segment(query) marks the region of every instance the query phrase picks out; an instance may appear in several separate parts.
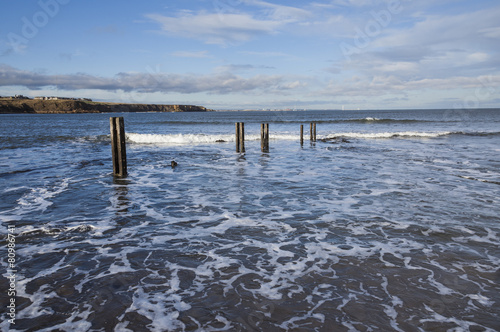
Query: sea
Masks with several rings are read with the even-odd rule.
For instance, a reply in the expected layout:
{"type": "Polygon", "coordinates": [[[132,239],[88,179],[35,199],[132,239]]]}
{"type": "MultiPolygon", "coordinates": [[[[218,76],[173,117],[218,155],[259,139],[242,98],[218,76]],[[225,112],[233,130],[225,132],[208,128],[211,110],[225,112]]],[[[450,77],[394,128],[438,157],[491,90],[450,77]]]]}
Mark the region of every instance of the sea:
{"type": "Polygon", "coordinates": [[[500,331],[500,109],[442,110],[280,111],[168,113],[0,115],[0,233],[1,239],[0,328],[4,331],[414,331],[500,331]],[[109,116],[123,116],[125,121],[128,177],[113,177],[109,116]],[[236,153],[235,122],[245,122],[245,153],[236,153]],[[269,152],[261,152],[260,124],[269,123],[270,133],[269,152]],[[313,121],[317,126],[317,141],[311,142],[308,129],[313,121]],[[304,126],[304,142],[300,142],[300,125],[304,126]]]}

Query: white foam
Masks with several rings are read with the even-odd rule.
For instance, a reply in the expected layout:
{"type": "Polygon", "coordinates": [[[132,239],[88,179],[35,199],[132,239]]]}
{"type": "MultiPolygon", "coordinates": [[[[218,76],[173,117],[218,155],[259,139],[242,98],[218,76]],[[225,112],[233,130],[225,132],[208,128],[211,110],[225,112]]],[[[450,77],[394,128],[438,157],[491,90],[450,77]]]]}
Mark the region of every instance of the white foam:
{"type": "Polygon", "coordinates": [[[114,331],[125,332],[134,332],[134,331],[127,328],[127,327],[129,324],[129,322],[119,322],[121,323],[117,323],[117,325],[115,327],[114,331]]]}
{"type": "MultiPolygon", "coordinates": [[[[432,318],[420,319],[420,323],[424,324],[428,322],[433,322],[433,323],[437,322],[442,323],[452,323],[458,326],[453,331],[470,331],[472,327],[476,327],[481,326],[485,331],[490,332],[495,332],[495,330],[488,328],[477,323],[466,321],[459,318],[453,317],[447,317],[435,312],[435,311],[426,304],[424,304],[425,309],[431,313],[432,318]]],[[[451,329],[447,330],[451,332],[451,329]]]]}
{"type": "Polygon", "coordinates": [[[458,176],[464,179],[472,180],[481,182],[486,183],[496,184],[500,184],[500,181],[489,180],[485,179],[478,178],[470,176],[464,176],[460,175],[458,176]]]}
{"type": "Polygon", "coordinates": [[[227,331],[232,330],[232,323],[227,319],[219,314],[215,318],[215,320],[219,322],[224,324],[224,326],[213,330],[214,331],[227,331]]]}
{"type": "Polygon", "coordinates": [[[149,319],[153,322],[146,327],[151,331],[159,332],[169,330],[167,331],[182,329],[180,330],[185,330],[185,325],[179,319],[179,311],[175,310],[171,307],[172,301],[171,292],[150,294],[146,293],[142,288],[138,288],[133,297],[133,302],[126,312],[136,312],[149,319]]]}
{"type": "MultiPolygon", "coordinates": [[[[63,178],[60,182],[53,186],[41,186],[30,188],[30,191],[26,193],[17,200],[18,205],[11,209],[12,210],[3,211],[0,216],[0,220],[19,220],[21,216],[30,213],[42,213],[46,211],[48,207],[53,205],[52,199],[69,189],[70,179],[68,178],[63,178]]],[[[23,187],[24,190],[26,187],[23,187]]]]}
{"type": "MultiPolygon", "coordinates": [[[[131,143],[142,144],[176,145],[195,144],[207,144],[218,143],[218,141],[229,142],[235,142],[235,134],[155,134],[126,133],[127,141],[131,143]]],[[[300,136],[296,134],[284,133],[271,133],[269,138],[272,140],[296,140],[300,139],[300,136]]],[[[245,141],[257,141],[261,139],[260,134],[245,134],[245,141]]]]}
{"type": "Polygon", "coordinates": [[[31,304],[24,309],[19,311],[16,315],[16,319],[27,319],[39,317],[43,315],[50,315],[54,314],[54,311],[43,304],[47,298],[54,298],[58,297],[55,291],[44,291],[51,288],[49,285],[42,285],[38,290],[28,294],[26,290],[27,284],[35,278],[26,278],[22,275],[17,275],[18,277],[16,285],[16,292],[18,297],[29,298],[31,304]]]}
{"type": "Polygon", "coordinates": [[[307,324],[311,324],[311,319],[315,319],[319,321],[321,322],[319,323],[324,323],[325,317],[323,314],[313,314],[307,313],[306,315],[293,317],[290,319],[282,323],[279,327],[284,330],[286,331],[295,330],[300,330],[300,328],[302,324],[298,324],[295,322],[307,322],[307,324]]]}
{"type": "Polygon", "coordinates": [[[339,137],[353,138],[366,139],[380,139],[395,138],[399,137],[404,138],[435,138],[452,134],[452,132],[424,132],[408,131],[403,132],[388,132],[372,133],[374,132],[368,133],[358,133],[354,132],[340,133],[332,134],[328,135],[328,138],[339,137]]]}
{"type": "Polygon", "coordinates": [[[385,314],[390,318],[391,322],[391,326],[392,326],[394,330],[403,332],[403,330],[399,328],[397,321],[398,314],[396,310],[396,307],[402,307],[404,303],[403,302],[398,296],[391,295],[388,290],[388,279],[387,277],[383,277],[384,282],[383,280],[382,286],[386,294],[391,298],[392,306],[384,304],[384,306],[383,304],[385,314]]]}
{"type": "MultiPolygon", "coordinates": [[[[126,133],[127,141],[131,143],[142,144],[173,145],[213,144],[219,142],[235,142],[235,134],[154,134],[126,133]]],[[[433,138],[450,135],[453,132],[427,132],[406,131],[402,132],[370,132],[366,133],[358,132],[344,132],[322,135],[317,135],[317,139],[331,139],[337,137],[368,139],[409,138],[433,138]]],[[[270,141],[289,140],[299,140],[301,136],[297,133],[285,132],[270,132],[270,141]]],[[[245,134],[245,141],[258,141],[261,139],[260,134],[250,133],[245,134]]],[[[367,121],[378,121],[378,119],[372,118],[366,118],[367,121]]]]}
{"type": "Polygon", "coordinates": [[[480,294],[468,294],[467,297],[468,297],[472,300],[474,300],[484,306],[489,307],[493,306],[495,303],[496,302],[492,300],[487,297],[480,294]]]}
{"type": "MultiPolygon", "coordinates": [[[[63,323],[56,325],[43,329],[38,329],[37,332],[49,332],[57,330],[68,331],[88,331],[92,328],[92,323],[88,320],[87,320],[91,313],[90,310],[88,310],[81,312],[73,312],[69,318],[63,323]]],[[[126,331],[122,330],[118,330],[121,331],[126,331]]]]}
{"type": "Polygon", "coordinates": [[[454,237],[453,240],[459,242],[465,243],[466,242],[472,241],[482,243],[486,243],[494,245],[498,245],[499,242],[500,244],[500,238],[498,235],[498,233],[489,228],[485,228],[488,234],[487,235],[482,237],[474,233],[468,233],[474,235],[466,237],[464,236],[458,237],[454,237]]]}
{"type": "Polygon", "coordinates": [[[165,145],[188,144],[215,143],[218,140],[230,141],[234,141],[236,139],[231,135],[215,135],[193,134],[147,134],[131,133],[127,133],[126,136],[128,141],[132,143],[145,144],[167,144],[165,145]]]}

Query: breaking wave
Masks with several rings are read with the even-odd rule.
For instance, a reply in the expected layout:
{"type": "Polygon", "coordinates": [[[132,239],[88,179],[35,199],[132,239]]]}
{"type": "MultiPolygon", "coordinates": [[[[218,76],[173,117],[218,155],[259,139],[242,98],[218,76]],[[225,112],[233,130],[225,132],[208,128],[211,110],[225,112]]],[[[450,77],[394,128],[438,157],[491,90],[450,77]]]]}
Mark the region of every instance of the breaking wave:
{"type": "MultiPolygon", "coordinates": [[[[144,144],[161,144],[170,145],[193,144],[206,144],[230,142],[235,142],[235,134],[229,134],[212,135],[204,134],[151,134],[127,133],[126,137],[129,143],[144,144]]],[[[438,138],[453,135],[476,136],[493,136],[500,135],[500,132],[450,132],[452,131],[436,132],[403,131],[401,132],[375,132],[359,133],[355,132],[339,133],[334,133],[323,135],[318,135],[318,139],[330,139],[335,137],[339,137],[355,139],[380,139],[403,138],[438,138]]],[[[280,140],[299,140],[301,135],[287,132],[271,134],[270,139],[275,141],[280,140]]],[[[244,140],[251,141],[256,141],[260,140],[260,135],[254,134],[247,134],[244,140]]],[[[308,138],[308,132],[304,137],[308,138]]]]}

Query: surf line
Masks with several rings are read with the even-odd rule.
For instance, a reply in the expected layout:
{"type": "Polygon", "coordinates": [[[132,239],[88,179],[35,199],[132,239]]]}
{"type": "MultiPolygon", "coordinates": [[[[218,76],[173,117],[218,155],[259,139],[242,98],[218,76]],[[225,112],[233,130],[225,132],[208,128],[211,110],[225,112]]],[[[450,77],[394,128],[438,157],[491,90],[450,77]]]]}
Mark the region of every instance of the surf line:
{"type": "MultiPolygon", "coordinates": [[[[110,130],[113,166],[113,175],[118,178],[124,178],[128,175],[127,168],[126,141],[124,119],[123,117],[110,117],[110,130]]],[[[235,126],[236,153],[245,153],[245,131],[243,122],[237,122],[235,126]]],[[[269,123],[263,123],[261,126],[261,151],[265,153],[269,153],[269,123]]],[[[317,141],[317,129],[316,122],[310,122],[310,140],[312,143],[317,141]]],[[[303,146],[304,136],[303,124],[300,127],[300,142],[303,146]]],[[[174,160],[172,163],[172,168],[178,165],[174,160]]]]}

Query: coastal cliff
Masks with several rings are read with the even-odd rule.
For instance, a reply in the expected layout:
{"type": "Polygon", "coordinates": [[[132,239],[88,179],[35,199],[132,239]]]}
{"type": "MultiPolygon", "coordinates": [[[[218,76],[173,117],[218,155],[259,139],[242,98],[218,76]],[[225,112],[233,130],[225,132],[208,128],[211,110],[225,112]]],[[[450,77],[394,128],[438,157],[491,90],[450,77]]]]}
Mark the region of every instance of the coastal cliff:
{"type": "Polygon", "coordinates": [[[170,105],[148,104],[136,104],[114,103],[95,102],[78,100],[44,100],[22,99],[0,99],[0,114],[43,114],[86,113],[112,113],[135,112],[202,112],[211,111],[204,107],[191,105],[170,105]]]}

